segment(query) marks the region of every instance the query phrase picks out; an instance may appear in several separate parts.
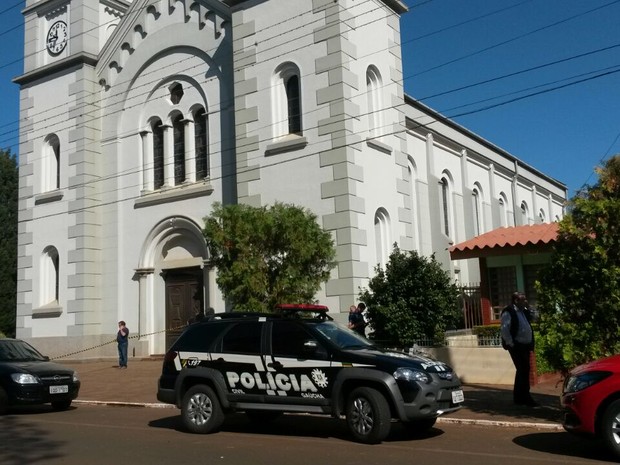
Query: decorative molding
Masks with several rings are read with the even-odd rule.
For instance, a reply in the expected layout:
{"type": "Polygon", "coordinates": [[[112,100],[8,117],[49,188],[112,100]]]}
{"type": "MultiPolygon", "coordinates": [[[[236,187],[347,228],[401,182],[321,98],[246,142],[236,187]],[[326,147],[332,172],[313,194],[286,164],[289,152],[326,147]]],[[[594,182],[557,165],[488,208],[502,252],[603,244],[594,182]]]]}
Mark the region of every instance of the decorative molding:
{"type": "Polygon", "coordinates": [[[64,192],[58,189],[56,190],[36,195],[35,198],[35,205],[45,204],[61,200],[64,196],[64,192]]]}
{"type": "Polygon", "coordinates": [[[284,139],[280,141],[272,143],[268,145],[265,151],[265,156],[269,156],[277,154],[303,149],[308,143],[307,139],[303,136],[293,135],[289,135],[284,139]]]}
{"type": "Polygon", "coordinates": [[[141,198],[137,199],[134,204],[134,208],[140,208],[183,200],[210,195],[214,190],[214,189],[209,180],[205,180],[201,183],[199,183],[177,186],[152,192],[144,193],[141,198]]]}

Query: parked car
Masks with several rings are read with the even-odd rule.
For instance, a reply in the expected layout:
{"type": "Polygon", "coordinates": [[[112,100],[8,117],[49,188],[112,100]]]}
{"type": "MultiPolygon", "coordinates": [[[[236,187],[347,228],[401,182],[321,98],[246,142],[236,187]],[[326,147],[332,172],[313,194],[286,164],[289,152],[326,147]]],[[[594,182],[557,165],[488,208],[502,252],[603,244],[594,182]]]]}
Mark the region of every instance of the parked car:
{"type": "Polygon", "coordinates": [[[365,443],[379,443],[388,436],[393,419],[401,421],[406,427],[416,431],[423,431],[433,427],[438,416],[452,412],[460,408],[464,399],[460,381],[452,369],[446,364],[421,356],[379,349],[362,336],[335,322],[327,313],[327,307],[312,305],[283,305],[274,314],[219,313],[202,322],[191,324],[180,336],[165,356],[157,394],[158,400],[180,407],[183,424],[188,431],[196,433],[209,433],[219,429],[227,412],[244,411],[251,420],[267,421],[275,419],[284,412],[300,412],[331,415],[337,419],[344,415],[354,440],[365,443]]]}
{"type": "Polygon", "coordinates": [[[54,409],[61,410],[69,408],[73,400],[78,396],[80,385],[79,377],[72,369],[51,361],[26,342],[21,340],[7,338],[0,340],[0,414],[4,414],[9,406],[43,404],[50,403],[54,409]]]}
{"type": "Polygon", "coordinates": [[[620,459],[620,354],[582,365],[572,370],[564,383],[561,403],[564,411],[563,418],[563,425],[566,431],[574,433],[602,439],[611,451],[620,459]]]}

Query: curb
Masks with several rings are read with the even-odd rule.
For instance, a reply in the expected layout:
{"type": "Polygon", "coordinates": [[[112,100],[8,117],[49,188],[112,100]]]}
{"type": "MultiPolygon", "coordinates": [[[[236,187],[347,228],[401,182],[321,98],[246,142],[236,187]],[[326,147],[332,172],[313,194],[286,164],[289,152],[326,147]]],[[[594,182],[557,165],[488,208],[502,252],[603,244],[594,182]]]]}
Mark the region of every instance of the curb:
{"type": "Polygon", "coordinates": [[[83,400],[77,400],[77,399],[72,402],[76,404],[106,406],[129,407],[156,408],[161,409],[172,409],[177,407],[171,404],[159,403],[128,402],[118,401],[105,401],[83,400]]]}
{"type": "MultiPolygon", "coordinates": [[[[475,425],[479,426],[496,427],[528,428],[558,431],[563,431],[564,429],[560,424],[550,423],[517,422],[493,420],[475,419],[466,419],[443,417],[438,417],[437,423],[468,425],[475,425]]],[[[115,401],[78,400],[77,399],[72,402],[76,404],[105,406],[126,407],[152,408],[163,409],[177,409],[173,404],[158,403],[131,402],[115,401]]]]}
{"type": "Polygon", "coordinates": [[[473,425],[483,426],[502,427],[525,428],[543,429],[548,430],[563,431],[564,429],[560,424],[552,423],[516,422],[501,420],[468,419],[448,418],[439,417],[437,420],[438,423],[454,424],[473,425]]]}

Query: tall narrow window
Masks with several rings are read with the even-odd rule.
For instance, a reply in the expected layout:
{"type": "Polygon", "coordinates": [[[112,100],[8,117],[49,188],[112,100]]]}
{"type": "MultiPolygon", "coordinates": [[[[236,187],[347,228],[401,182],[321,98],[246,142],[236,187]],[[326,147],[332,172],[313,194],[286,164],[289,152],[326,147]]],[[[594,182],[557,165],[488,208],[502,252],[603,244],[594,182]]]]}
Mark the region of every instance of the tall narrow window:
{"type": "Polygon", "coordinates": [[[173,121],[173,141],[174,147],[173,151],[174,155],[174,173],[175,185],[181,185],[185,180],[185,144],[184,123],[182,115],[178,115],[173,121]]]}
{"type": "Polygon", "coordinates": [[[272,82],[274,91],[272,100],[274,136],[280,137],[292,134],[301,135],[303,131],[302,108],[302,86],[299,68],[293,63],[288,62],[280,65],[275,71],[272,82]]]}
{"type": "Polygon", "coordinates": [[[43,252],[41,259],[41,305],[46,305],[59,302],[59,257],[57,249],[52,246],[48,246],[43,252]]]}
{"type": "Polygon", "coordinates": [[[524,200],[521,204],[520,208],[521,212],[521,224],[524,225],[529,225],[530,223],[529,212],[529,208],[526,202],[524,200]]]}
{"type": "Polygon", "coordinates": [[[45,139],[43,151],[43,174],[42,172],[43,182],[42,190],[45,192],[60,188],[60,143],[59,139],[55,134],[51,134],[45,139]]]}
{"type": "Polygon", "coordinates": [[[449,189],[449,184],[447,178],[443,177],[440,182],[442,210],[443,231],[446,236],[450,236],[450,224],[449,219],[450,205],[449,198],[450,194],[449,189]]]}
{"type": "Polygon", "coordinates": [[[477,182],[473,189],[472,194],[472,206],[474,225],[474,234],[477,236],[484,232],[483,202],[481,186],[477,182]]]}
{"type": "Polygon", "coordinates": [[[384,269],[389,259],[391,235],[390,226],[390,219],[386,209],[381,208],[376,212],[374,221],[375,229],[375,237],[377,260],[378,265],[384,269]]]}
{"type": "Polygon", "coordinates": [[[508,216],[507,199],[504,193],[502,192],[499,197],[498,201],[499,207],[499,211],[500,227],[504,227],[508,226],[508,216]]]}
{"type": "Polygon", "coordinates": [[[408,180],[410,185],[409,192],[411,218],[412,238],[413,246],[414,250],[420,250],[420,245],[418,239],[418,210],[417,187],[417,177],[415,165],[412,158],[408,158],[408,163],[407,170],[408,180]]]}
{"type": "Polygon", "coordinates": [[[367,70],[366,76],[367,92],[368,110],[369,132],[372,137],[378,135],[381,127],[381,117],[380,119],[381,103],[380,93],[381,85],[381,77],[379,71],[374,66],[370,66],[367,70]]]}
{"type": "Polygon", "coordinates": [[[208,119],[205,110],[201,108],[194,115],[195,141],[196,169],[196,179],[201,180],[207,178],[209,175],[208,152],[208,119]]]}
{"type": "Polygon", "coordinates": [[[154,189],[160,189],[164,184],[164,150],[163,129],[161,121],[157,120],[152,124],[153,142],[153,157],[154,189]]]}
{"type": "Polygon", "coordinates": [[[291,75],[286,81],[286,86],[285,84],[288,112],[288,130],[289,134],[301,134],[301,114],[299,77],[296,75],[291,75]]]}

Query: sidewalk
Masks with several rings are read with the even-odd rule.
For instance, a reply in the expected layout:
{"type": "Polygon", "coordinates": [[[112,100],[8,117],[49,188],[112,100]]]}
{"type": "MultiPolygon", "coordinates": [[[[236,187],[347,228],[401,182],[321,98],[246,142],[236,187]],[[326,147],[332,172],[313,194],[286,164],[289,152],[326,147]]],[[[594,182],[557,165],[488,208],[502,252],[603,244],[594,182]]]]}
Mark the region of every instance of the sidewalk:
{"type": "MultiPolygon", "coordinates": [[[[440,418],[440,422],[461,423],[469,423],[482,425],[519,427],[526,426],[549,429],[562,429],[560,425],[561,412],[559,402],[562,386],[559,379],[554,378],[540,383],[532,388],[532,394],[536,401],[540,403],[540,407],[534,408],[515,406],[512,402],[512,386],[478,385],[464,385],[465,399],[464,407],[456,412],[440,418]]],[[[76,403],[97,403],[113,405],[129,405],[166,408],[174,408],[174,406],[159,403],[156,398],[158,378],[161,372],[162,358],[144,359],[136,359],[130,358],[127,370],[118,369],[116,360],[76,361],[58,361],[76,370],[82,383],[80,393],[76,403]]]]}

